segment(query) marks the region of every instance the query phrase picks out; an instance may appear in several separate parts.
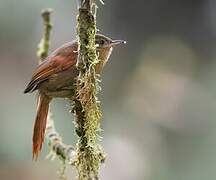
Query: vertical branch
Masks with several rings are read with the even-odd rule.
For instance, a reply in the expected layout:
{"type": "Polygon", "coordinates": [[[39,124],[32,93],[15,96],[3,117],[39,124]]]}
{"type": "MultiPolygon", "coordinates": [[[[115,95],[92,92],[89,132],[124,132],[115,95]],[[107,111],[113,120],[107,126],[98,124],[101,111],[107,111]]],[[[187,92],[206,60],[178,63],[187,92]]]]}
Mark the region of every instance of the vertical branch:
{"type": "Polygon", "coordinates": [[[79,39],[79,46],[78,69],[80,70],[80,74],[77,80],[75,101],[74,109],[76,117],[75,123],[76,131],[78,138],[77,149],[77,153],[76,159],[74,163],[78,171],[79,180],[94,180],[98,179],[98,173],[101,162],[105,159],[101,146],[97,143],[97,139],[98,135],[97,133],[100,129],[100,122],[102,114],[101,113],[99,101],[97,99],[97,95],[99,87],[98,80],[95,71],[95,66],[98,62],[98,58],[96,52],[95,42],[96,28],[96,21],[94,16],[92,13],[92,8],[94,4],[92,0],[79,0],[79,13],[77,19],[77,31],[79,39]]]}
{"type": "MultiPolygon", "coordinates": [[[[72,164],[75,154],[73,153],[75,153],[72,147],[63,143],[61,138],[57,131],[56,131],[53,118],[52,117],[51,111],[50,110],[47,119],[46,132],[46,136],[48,140],[48,143],[51,149],[52,155],[57,155],[61,160],[70,162],[68,163],[71,164],[72,164]]],[[[46,9],[42,11],[42,15],[43,21],[44,31],[43,36],[39,44],[37,54],[40,59],[40,61],[39,63],[43,61],[48,55],[50,44],[50,36],[52,28],[51,20],[50,19],[50,15],[52,11],[51,9],[46,9]]]]}
{"type": "Polygon", "coordinates": [[[48,55],[50,43],[50,36],[52,28],[52,25],[50,21],[50,15],[52,11],[51,9],[46,9],[42,11],[43,24],[44,28],[44,33],[42,38],[39,44],[37,54],[40,59],[40,61],[43,61],[48,55]]]}

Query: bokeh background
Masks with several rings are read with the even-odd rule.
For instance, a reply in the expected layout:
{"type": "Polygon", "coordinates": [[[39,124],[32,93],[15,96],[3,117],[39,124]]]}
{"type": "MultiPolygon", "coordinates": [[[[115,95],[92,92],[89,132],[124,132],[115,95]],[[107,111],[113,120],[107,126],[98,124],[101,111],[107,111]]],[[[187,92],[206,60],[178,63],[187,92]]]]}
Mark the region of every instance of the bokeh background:
{"type": "MultiPolygon", "coordinates": [[[[101,97],[103,110],[102,131],[103,139],[102,143],[108,155],[106,163],[101,169],[101,179],[106,180],[191,180],[216,179],[216,83],[215,79],[216,75],[216,1],[212,0],[136,0],[130,1],[120,0],[110,1],[106,0],[105,6],[99,5],[97,24],[101,32],[113,38],[123,39],[128,42],[126,46],[118,47],[114,52],[102,75],[102,90],[101,97]]],[[[75,0],[35,0],[0,0],[0,180],[37,180],[58,179],[57,171],[60,165],[57,160],[52,162],[44,159],[48,151],[47,145],[44,145],[43,151],[37,163],[31,161],[31,144],[32,128],[35,116],[36,106],[35,95],[24,95],[23,91],[37,65],[36,48],[42,34],[42,22],[40,14],[42,8],[49,7],[54,9],[52,16],[54,27],[52,34],[52,50],[76,37],[76,16],[77,12],[75,0]]],[[[72,120],[73,116],[68,112],[70,106],[63,100],[55,100],[51,107],[53,112],[57,128],[66,142],[72,144],[76,142],[72,120]]],[[[68,179],[74,179],[75,173],[70,166],[67,171],[68,179]]]]}

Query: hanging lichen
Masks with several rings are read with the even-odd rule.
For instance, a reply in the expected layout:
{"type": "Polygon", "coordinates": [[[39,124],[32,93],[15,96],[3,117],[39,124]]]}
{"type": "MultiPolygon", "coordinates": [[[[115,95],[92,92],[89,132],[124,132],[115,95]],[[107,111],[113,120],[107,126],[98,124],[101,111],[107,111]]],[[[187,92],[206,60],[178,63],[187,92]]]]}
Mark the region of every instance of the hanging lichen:
{"type": "Polygon", "coordinates": [[[96,26],[95,17],[92,13],[91,9],[93,5],[92,5],[90,1],[85,0],[82,4],[82,6],[79,10],[77,30],[79,38],[79,58],[78,67],[80,71],[80,74],[77,81],[76,90],[75,110],[76,118],[75,125],[76,123],[76,131],[79,138],[77,145],[77,157],[75,161],[75,165],[78,171],[79,180],[98,179],[98,172],[100,165],[104,160],[104,155],[103,151],[101,147],[97,142],[98,132],[100,129],[100,122],[102,114],[101,115],[100,105],[97,96],[99,85],[98,75],[96,75],[95,70],[95,66],[98,62],[98,57],[96,53],[95,40],[96,30],[96,26]]]}

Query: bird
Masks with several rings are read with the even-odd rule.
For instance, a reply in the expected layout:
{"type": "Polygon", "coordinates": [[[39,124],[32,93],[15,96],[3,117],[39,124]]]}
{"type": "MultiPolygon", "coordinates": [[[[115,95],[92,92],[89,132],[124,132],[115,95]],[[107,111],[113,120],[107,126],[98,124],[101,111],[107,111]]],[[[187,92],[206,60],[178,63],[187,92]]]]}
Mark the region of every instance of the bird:
{"type": "MultiPolygon", "coordinates": [[[[55,50],[46,58],[40,63],[34,72],[29,83],[23,93],[31,93],[38,90],[38,94],[37,109],[35,121],[33,130],[32,145],[32,156],[34,160],[37,160],[39,154],[42,148],[42,145],[44,141],[45,129],[46,129],[47,117],[49,109],[49,104],[53,98],[68,98],[74,96],[74,85],[79,74],[79,69],[77,68],[78,56],[78,43],[77,39],[72,41],[64,44],[55,50]]],[[[102,71],[107,62],[108,61],[114,47],[121,44],[125,44],[127,41],[119,40],[114,40],[104,35],[100,34],[96,34],[95,39],[96,52],[98,55],[99,62],[95,66],[95,73],[100,75],[102,71]]]]}

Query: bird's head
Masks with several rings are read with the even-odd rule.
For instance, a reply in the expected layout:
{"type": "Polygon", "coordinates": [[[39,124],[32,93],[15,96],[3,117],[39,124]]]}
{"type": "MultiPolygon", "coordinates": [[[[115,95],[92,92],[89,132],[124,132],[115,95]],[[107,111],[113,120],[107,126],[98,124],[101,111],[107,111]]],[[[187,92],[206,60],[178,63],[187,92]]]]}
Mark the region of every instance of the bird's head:
{"type": "Polygon", "coordinates": [[[99,62],[96,66],[96,73],[100,74],[104,66],[107,62],[108,61],[114,47],[121,44],[125,44],[126,42],[127,41],[119,40],[114,40],[110,38],[105,36],[106,35],[97,34],[95,38],[95,43],[97,50],[99,62]]]}
{"type": "Polygon", "coordinates": [[[126,41],[122,40],[114,40],[106,36],[101,34],[97,34],[95,38],[95,42],[97,49],[107,49],[107,48],[109,49],[118,45],[122,44],[126,44],[126,41]]]}

